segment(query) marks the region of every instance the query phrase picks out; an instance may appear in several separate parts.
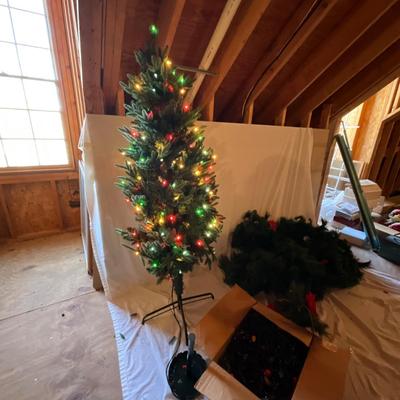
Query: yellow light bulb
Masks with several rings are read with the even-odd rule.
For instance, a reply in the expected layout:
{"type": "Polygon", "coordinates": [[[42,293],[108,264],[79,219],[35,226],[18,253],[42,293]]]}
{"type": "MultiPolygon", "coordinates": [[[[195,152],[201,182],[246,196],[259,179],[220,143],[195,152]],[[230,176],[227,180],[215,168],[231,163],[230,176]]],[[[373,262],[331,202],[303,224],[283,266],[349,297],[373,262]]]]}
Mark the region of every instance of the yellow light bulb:
{"type": "Polygon", "coordinates": [[[164,225],[165,221],[165,218],[162,216],[161,216],[158,221],[159,223],[159,225],[164,225]]]}
{"type": "Polygon", "coordinates": [[[167,58],[165,62],[165,63],[168,68],[172,66],[172,61],[171,60],[167,58]]]}
{"type": "Polygon", "coordinates": [[[136,212],[140,212],[141,211],[141,207],[139,206],[135,206],[135,210],[136,212]]]}
{"type": "Polygon", "coordinates": [[[179,91],[179,92],[181,95],[185,95],[186,91],[184,88],[181,88],[179,91]]]}
{"type": "Polygon", "coordinates": [[[124,151],[120,153],[124,156],[126,155],[126,152],[124,151]]]}
{"type": "Polygon", "coordinates": [[[140,253],[137,251],[135,251],[135,255],[138,256],[139,256],[140,253]]]}
{"type": "Polygon", "coordinates": [[[215,154],[213,154],[212,159],[215,161],[217,159],[217,155],[215,154]]]}
{"type": "Polygon", "coordinates": [[[184,168],[184,164],[182,163],[181,163],[178,165],[179,169],[183,169],[184,168]]]}
{"type": "Polygon", "coordinates": [[[196,125],[196,128],[195,126],[193,130],[196,134],[199,130],[199,129],[196,125]]]}
{"type": "Polygon", "coordinates": [[[210,191],[208,194],[210,197],[214,195],[213,191],[210,191]]]}
{"type": "Polygon", "coordinates": [[[132,165],[132,162],[128,160],[127,163],[129,166],[132,165]]]}
{"type": "Polygon", "coordinates": [[[139,181],[143,180],[142,179],[142,178],[139,174],[137,177],[138,182],[139,181]]]}
{"type": "Polygon", "coordinates": [[[142,88],[142,86],[138,83],[137,82],[134,86],[136,90],[140,91],[142,88]]]}

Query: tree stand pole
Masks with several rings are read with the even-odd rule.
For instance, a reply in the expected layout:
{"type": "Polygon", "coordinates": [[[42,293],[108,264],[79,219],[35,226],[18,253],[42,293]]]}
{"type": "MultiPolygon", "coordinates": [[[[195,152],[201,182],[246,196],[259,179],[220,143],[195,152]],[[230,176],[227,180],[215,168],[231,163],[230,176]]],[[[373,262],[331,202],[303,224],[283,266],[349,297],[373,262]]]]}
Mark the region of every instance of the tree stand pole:
{"type": "Polygon", "coordinates": [[[184,306],[188,304],[200,301],[207,299],[214,299],[214,295],[210,292],[197,295],[191,296],[184,298],[182,297],[183,291],[183,274],[179,274],[173,278],[173,288],[178,299],[145,315],[142,320],[142,324],[144,324],[148,321],[165,313],[176,308],[180,311],[181,315],[182,315],[183,327],[185,334],[186,345],[188,345],[188,336],[187,323],[185,317],[184,310],[184,306]]]}
{"type": "Polygon", "coordinates": [[[181,314],[182,319],[186,345],[188,345],[188,333],[186,320],[183,305],[183,301],[182,297],[183,291],[183,276],[182,274],[178,274],[173,280],[173,285],[177,298],[178,308],[181,314]]]}

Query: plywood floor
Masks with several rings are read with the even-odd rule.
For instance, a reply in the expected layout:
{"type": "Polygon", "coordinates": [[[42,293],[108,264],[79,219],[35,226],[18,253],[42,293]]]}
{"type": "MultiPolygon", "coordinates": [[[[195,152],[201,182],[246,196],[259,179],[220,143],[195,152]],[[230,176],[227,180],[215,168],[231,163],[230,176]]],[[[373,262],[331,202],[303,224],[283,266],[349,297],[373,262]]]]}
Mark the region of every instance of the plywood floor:
{"type": "Polygon", "coordinates": [[[36,399],[47,400],[120,400],[121,394],[116,349],[112,326],[104,295],[93,291],[90,280],[85,271],[81,242],[79,233],[69,233],[25,242],[8,242],[0,247],[0,399],[26,400],[36,399]]]}

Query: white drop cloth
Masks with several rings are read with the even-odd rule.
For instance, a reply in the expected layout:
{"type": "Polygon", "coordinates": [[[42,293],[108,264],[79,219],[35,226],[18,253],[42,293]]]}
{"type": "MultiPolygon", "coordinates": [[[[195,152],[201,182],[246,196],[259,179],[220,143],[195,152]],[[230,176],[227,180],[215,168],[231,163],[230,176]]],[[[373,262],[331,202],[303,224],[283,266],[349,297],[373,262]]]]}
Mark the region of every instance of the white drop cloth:
{"type": "MultiPolygon", "coordinates": [[[[134,215],[114,184],[120,171],[113,166],[123,160],[117,149],[126,143],[116,130],[128,120],[120,117],[88,115],[83,128],[80,145],[83,151],[85,167],[85,189],[91,224],[92,240],[96,260],[107,297],[116,335],[124,400],[145,400],[172,399],[165,377],[165,368],[176,345],[169,340],[178,333],[177,325],[170,312],[142,326],[138,317],[130,314],[136,313],[140,316],[169,302],[170,286],[168,281],[158,286],[142,265],[140,259],[121,246],[122,240],[115,232],[115,227],[124,227],[134,224],[134,215]]],[[[219,210],[226,218],[222,235],[218,242],[217,253],[225,252],[228,248],[229,234],[240,220],[243,212],[249,209],[256,209],[261,213],[269,211],[273,217],[304,215],[313,219],[315,208],[313,198],[310,161],[313,148],[313,135],[320,133],[310,129],[218,123],[207,123],[206,145],[213,147],[219,157],[216,170],[220,197],[219,210]]],[[[400,364],[399,343],[400,290],[398,269],[378,257],[374,257],[374,264],[380,270],[367,273],[362,283],[356,288],[336,292],[328,297],[320,307],[322,315],[334,332],[334,341],[351,345],[355,355],[350,365],[345,399],[397,399],[399,391],[399,368],[400,364]]],[[[222,282],[220,271],[215,266],[211,271],[199,265],[191,274],[185,277],[185,295],[212,291],[218,299],[229,289],[222,282]]],[[[204,301],[186,306],[187,318],[192,326],[206,313],[214,302],[204,301]]],[[[369,253],[361,251],[362,255],[368,257],[369,253]]]]}

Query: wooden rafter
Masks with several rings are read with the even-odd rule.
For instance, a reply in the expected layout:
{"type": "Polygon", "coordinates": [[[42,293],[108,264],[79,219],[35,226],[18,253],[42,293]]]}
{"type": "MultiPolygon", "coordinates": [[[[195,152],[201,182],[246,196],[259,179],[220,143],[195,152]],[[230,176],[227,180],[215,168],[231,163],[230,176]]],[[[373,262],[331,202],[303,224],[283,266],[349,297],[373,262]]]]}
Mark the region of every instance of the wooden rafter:
{"type": "MultiPolygon", "coordinates": [[[[241,0],[228,0],[226,3],[207,47],[198,68],[204,70],[208,70],[210,67],[216,55],[221,44],[241,2],[241,0]]],[[[196,73],[194,84],[186,96],[186,102],[192,103],[197,93],[200,88],[205,77],[205,74],[201,73],[196,73]]]]}
{"type": "Polygon", "coordinates": [[[206,80],[199,94],[198,105],[204,107],[207,103],[211,101],[236,59],[245,45],[260,19],[270,4],[272,0],[253,0],[246,3],[247,7],[240,15],[240,20],[232,25],[225,39],[223,46],[223,51],[217,57],[217,61],[212,64],[212,71],[218,73],[216,77],[206,80]]]}
{"type": "Polygon", "coordinates": [[[298,123],[302,117],[320,105],[359,72],[400,38],[400,26],[396,17],[400,12],[400,2],[398,2],[391,8],[355,43],[318,79],[288,108],[289,121],[293,124],[298,123]]]}
{"type": "MultiPolygon", "coordinates": [[[[315,1],[316,0],[305,0],[300,2],[300,5],[295,10],[285,24],[285,28],[278,32],[277,35],[270,46],[247,78],[243,85],[240,86],[225,108],[221,113],[224,117],[228,117],[233,120],[237,120],[237,114],[242,111],[242,105],[251,88],[255,86],[258,80],[265,70],[279,55],[281,51],[294,33],[304,17],[304,16],[311,8],[315,1]]],[[[246,120],[251,120],[253,108],[248,107],[246,120]]]]}
{"type": "Polygon", "coordinates": [[[332,115],[336,117],[343,115],[351,110],[388,84],[400,75],[400,41],[398,41],[389,48],[359,73],[349,81],[333,95],[330,98],[328,102],[332,103],[332,115]]]}
{"type": "Polygon", "coordinates": [[[251,92],[246,105],[244,114],[246,115],[250,106],[286,65],[290,60],[309,38],[310,36],[329,14],[332,9],[338,0],[325,0],[317,7],[301,28],[287,45],[282,53],[263,74],[251,92]]]}
{"type": "Polygon", "coordinates": [[[116,105],[118,87],[119,87],[121,60],[125,21],[127,0],[106,0],[105,5],[104,30],[103,59],[103,74],[102,86],[104,97],[105,112],[114,114],[116,105]]]}
{"type": "Polygon", "coordinates": [[[172,46],[177,29],[180,18],[185,4],[185,0],[163,0],[161,4],[159,11],[158,22],[157,22],[159,30],[158,44],[163,48],[168,46],[169,50],[172,46]]]}
{"type": "Polygon", "coordinates": [[[282,87],[281,91],[274,93],[273,97],[266,102],[265,107],[261,107],[263,110],[263,115],[268,115],[270,119],[276,115],[283,109],[287,107],[294,101],[320,76],[376,21],[384,14],[387,9],[396,2],[393,0],[386,0],[377,2],[376,0],[367,0],[355,5],[355,6],[345,20],[335,28],[334,32],[323,41],[301,65],[301,73],[296,75],[282,87]]]}

